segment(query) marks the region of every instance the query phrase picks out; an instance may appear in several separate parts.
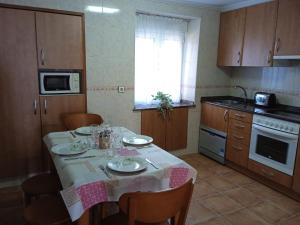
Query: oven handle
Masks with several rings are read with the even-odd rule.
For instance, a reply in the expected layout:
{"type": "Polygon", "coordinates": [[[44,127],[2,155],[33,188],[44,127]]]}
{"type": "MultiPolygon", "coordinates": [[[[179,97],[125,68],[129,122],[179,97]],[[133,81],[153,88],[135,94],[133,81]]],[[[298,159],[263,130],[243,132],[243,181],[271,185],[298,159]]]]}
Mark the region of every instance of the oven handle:
{"type": "Polygon", "coordinates": [[[286,133],[272,129],[267,128],[254,124],[251,127],[256,129],[272,135],[276,135],[280,137],[296,140],[298,140],[298,135],[287,133],[286,133]]]}

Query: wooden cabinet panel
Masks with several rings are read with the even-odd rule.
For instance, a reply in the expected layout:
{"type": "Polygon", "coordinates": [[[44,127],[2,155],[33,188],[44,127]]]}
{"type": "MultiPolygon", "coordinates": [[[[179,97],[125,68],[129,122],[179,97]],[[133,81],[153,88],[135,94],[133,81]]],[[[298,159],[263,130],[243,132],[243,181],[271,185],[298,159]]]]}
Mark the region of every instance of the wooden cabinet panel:
{"type": "Polygon", "coordinates": [[[296,159],[295,164],[295,166],[293,180],[293,190],[299,193],[300,193],[300,143],[300,139],[298,139],[298,146],[296,159]]]}
{"type": "Polygon", "coordinates": [[[79,16],[58,14],[54,13],[36,12],[36,25],[38,54],[38,58],[39,68],[46,69],[84,69],[83,57],[84,59],[83,50],[83,29],[82,18],[79,16]]]}
{"type": "Polygon", "coordinates": [[[300,37],[300,0],[279,0],[278,14],[278,18],[276,32],[276,40],[275,51],[274,55],[300,55],[300,41],[299,43],[300,37]]]}
{"type": "Polygon", "coordinates": [[[229,139],[227,140],[226,151],[226,159],[240,166],[247,168],[248,163],[249,151],[249,145],[244,145],[239,142],[240,141],[235,141],[231,139],[229,139]]]}
{"type": "Polygon", "coordinates": [[[152,137],[153,139],[153,143],[157,145],[163,149],[166,149],[166,144],[165,140],[166,134],[166,128],[165,121],[161,114],[155,109],[151,110],[143,110],[141,113],[141,132],[143,135],[147,135],[152,137]]]}
{"type": "Polygon", "coordinates": [[[228,118],[228,114],[229,110],[228,109],[217,106],[207,103],[202,103],[201,106],[201,124],[214,129],[227,133],[228,118]]]}
{"type": "Polygon", "coordinates": [[[230,110],[229,114],[229,118],[232,119],[233,119],[249,123],[252,123],[252,118],[253,118],[252,114],[244,112],[243,112],[236,110],[230,110]]]}
{"type": "Polygon", "coordinates": [[[221,13],[220,22],[219,46],[218,49],[218,63],[217,61],[218,66],[240,66],[241,64],[242,50],[244,33],[245,21],[246,9],[245,8],[227,12],[221,13]]]}
{"type": "Polygon", "coordinates": [[[246,9],[246,17],[245,32],[243,50],[243,55],[242,66],[272,66],[273,51],[275,31],[276,26],[277,2],[273,1],[267,3],[255,5],[246,9]]]}
{"type": "Polygon", "coordinates": [[[185,149],[187,145],[187,137],[188,117],[188,108],[176,108],[169,112],[170,118],[167,118],[167,126],[166,131],[167,129],[166,138],[166,149],[170,151],[172,150],[185,149]]]}
{"type": "Polygon", "coordinates": [[[43,135],[44,135],[50,132],[56,131],[60,131],[65,129],[62,121],[62,116],[67,113],[73,113],[86,112],[86,99],[85,95],[63,95],[59,96],[40,96],[41,108],[41,114],[43,130],[43,135]]]}
{"type": "Polygon", "coordinates": [[[283,173],[280,172],[274,169],[249,159],[248,165],[248,169],[262,176],[275,182],[290,188],[292,183],[292,177],[283,173]]]}
{"type": "Polygon", "coordinates": [[[38,94],[38,80],[36,56],[35,20],[34,13],[30,11],[4,8],[0,8],[0,88],[0,146],[0,178],[9,177],[15,177],[41,171],[42,164],[41,141],[41,129],[38,94]],[[34,110],[35,100],[37,111],[34,110]]]}

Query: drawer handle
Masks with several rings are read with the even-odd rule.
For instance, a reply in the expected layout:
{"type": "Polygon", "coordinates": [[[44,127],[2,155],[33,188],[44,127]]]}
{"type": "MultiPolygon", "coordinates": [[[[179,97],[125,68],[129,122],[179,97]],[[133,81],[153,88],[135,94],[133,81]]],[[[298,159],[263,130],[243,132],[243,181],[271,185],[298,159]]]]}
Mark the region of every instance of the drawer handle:
{"type": "Polygon", "coordinates": [[[243,129],[246,127],[242,125],[234,125],[236,128],[243,129]]]}
{"type": "Polygon", "coordinates": [[[243,149],[239,147],[235,146],[232,146],[232,148],[238,151],[242,151],[243,149]]]}
{"type": "Polygon", "coordinates": [[[267,172],[263,169],[261,170],[263,174],[270,177],[274,177],[274,173],[269,173],[267,172]]]}
{"type": "Polygon", "coordinates": [[[239,114],[236,113],[235,116],[241,118],[245,118],[247,116],[239,114]]]}
{"type": "Polygon", "coordinates": [[[243,140],[245,138],[242,136],[238,136],[234,135],[232,136],[236,139],[243,140]]]}
{"type": "Polygon", "coordinates": [[[227,115],[229,111],[227,110],[226,109],[223,116],[224,118],[225,123],[227,120],[227,115]]]}

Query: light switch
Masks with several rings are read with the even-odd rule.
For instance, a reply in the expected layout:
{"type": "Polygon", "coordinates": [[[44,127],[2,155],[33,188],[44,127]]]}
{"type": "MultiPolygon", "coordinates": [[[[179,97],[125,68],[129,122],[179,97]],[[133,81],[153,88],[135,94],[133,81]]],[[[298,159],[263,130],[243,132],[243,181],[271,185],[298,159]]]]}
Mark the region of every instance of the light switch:
{"type": "Polygon", "coordinates": [[[125,91],[125,87],[123,86],[118,86],[118,93],[124,93],[125,91]]]}

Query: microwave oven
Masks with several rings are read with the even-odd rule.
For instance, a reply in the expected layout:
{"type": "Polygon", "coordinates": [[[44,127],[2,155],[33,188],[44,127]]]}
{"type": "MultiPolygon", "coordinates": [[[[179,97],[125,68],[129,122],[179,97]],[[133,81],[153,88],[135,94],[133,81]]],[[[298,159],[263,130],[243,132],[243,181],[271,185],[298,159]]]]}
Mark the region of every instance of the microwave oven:
{"type": "Polygon", "coordinates": [[[40,90],[40,94],[44,95],[51,94],[73,94],[80,93],[81,73],[79,72],[60,72],[54,71],[56,72],[40,72],[39,75],[40,90]]]}

